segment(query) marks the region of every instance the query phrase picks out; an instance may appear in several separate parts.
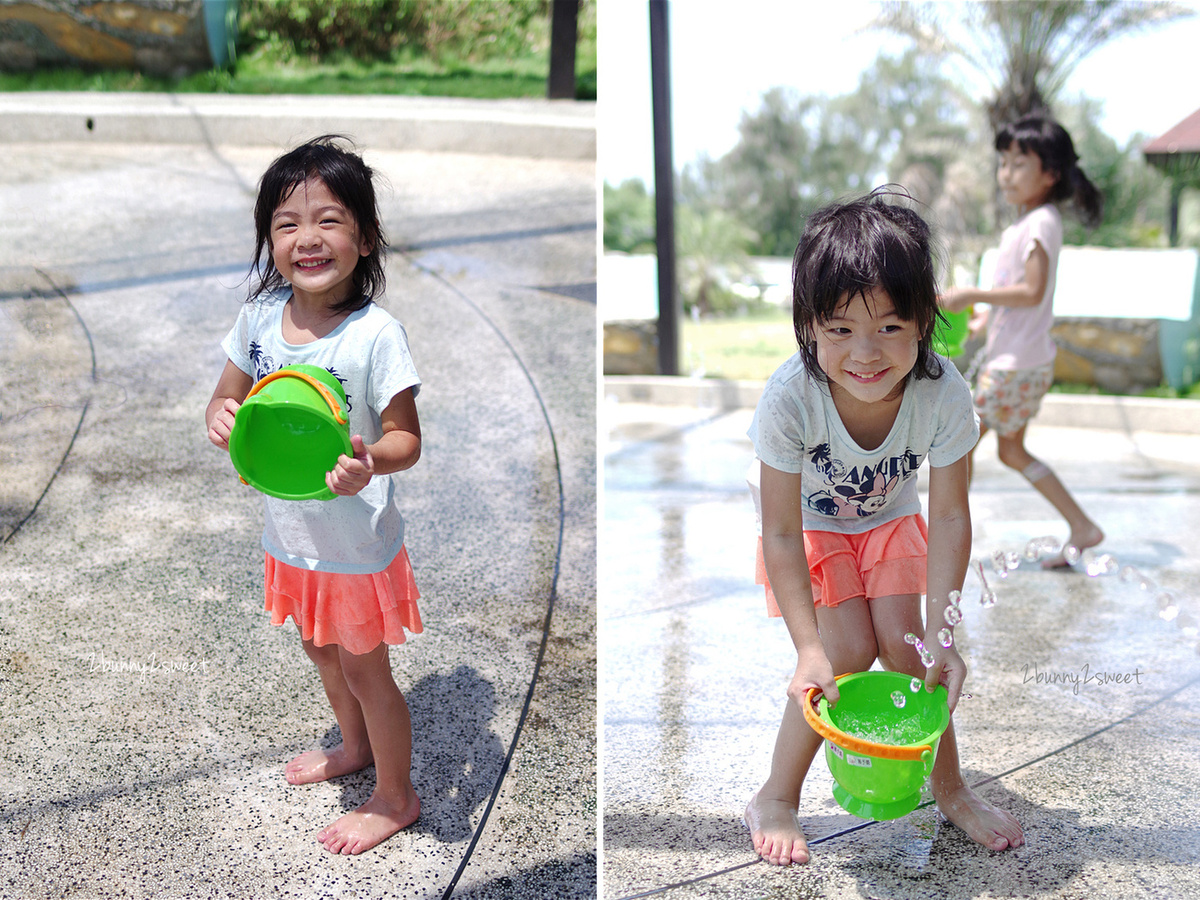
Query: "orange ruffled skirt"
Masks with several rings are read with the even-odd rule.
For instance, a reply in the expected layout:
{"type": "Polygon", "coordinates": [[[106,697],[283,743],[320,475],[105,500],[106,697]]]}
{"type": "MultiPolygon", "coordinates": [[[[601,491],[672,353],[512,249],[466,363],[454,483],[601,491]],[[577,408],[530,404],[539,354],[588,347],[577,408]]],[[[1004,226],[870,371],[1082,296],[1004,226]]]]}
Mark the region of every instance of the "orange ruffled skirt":
{"type": "MultiPolygon", "coordinates": [[[[857,597],[873,598],[905,594],[924,594],[926,587],[927,528],[923,516],[914,513],[862,533],[849,535],[829,532],[805,531],[803,537],[815,606],[833,606],[857,597]]],[[[756,564],[756,583],[765,587],[768,616],[781,616],[780,611],[766,573],[761,536],[758,540],[756,564]]]]}
{"type": "Polygon", "coordinates": [[[312,640],[317,647],[335,643],[356,656],[369,652],[382,643],[396,645],[406,642],[405,630],[419,634],[423,629],[417,603],[419,595],[406,549],[402,548],[386,569],[373,574],[349,574],[314,571],[284,564],[266,553],[265,572],[265,607],[274,625],[282,625],[288,617],[293,618],[304,640],[312,640]]]}

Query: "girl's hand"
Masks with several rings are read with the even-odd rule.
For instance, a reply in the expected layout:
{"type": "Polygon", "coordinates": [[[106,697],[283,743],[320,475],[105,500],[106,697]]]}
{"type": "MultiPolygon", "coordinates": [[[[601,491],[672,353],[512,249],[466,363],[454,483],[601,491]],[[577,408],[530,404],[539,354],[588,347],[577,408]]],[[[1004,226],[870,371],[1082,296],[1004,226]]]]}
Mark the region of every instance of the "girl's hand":
{"type": "Polygon", "coordinates": [[[925,689],[931,693],[939,683],[946,686],[948,694],[948,705],[952,714],[956,707],[966,675],[967,669],[965,663],[954,647],[944,649],[938,646],[936,637],[929,636],[925,646],[930,647],[929,641],[932,640],[937,648],[934,665],[927,669],[925,679],[925,689]]]}
{"type": "Polygon", "coordinates": [[[344,454],[340,456],[336,467],[326,474],[326,482],[329,489],[338,496],[354,496],[366,487],[375,473],[374,461],[367,449],[360,435],[354,435],[351,439],[352,449],[354,454],[352,458],[344,454]]]}
{"type": "Polygon", "coordinates": [[[225,450],[229,449],[228,443],[234,423],[236,413],[240,406],[239,402],[231,398],[226,398],[221,406],[211,420],[208,432],[208,437],[213,444],[225,450]]]}
{"type": "Polygon", "coordinates": [[[796,669],[787,691],[789,698],[802,708],[806,700],[807,692],[812,688],[818,688],[826,697],[830,705],[836,705],[839,694],[831,664],[820,645],[809,650],[799,652],[796,669]]]}
{"type": "Polygon", "coordinates": [[[972,305],[973,298],[968,289],[956,288],[949,288],[937,298],[942,308],[949,312],[960,312],[972,305]]]}

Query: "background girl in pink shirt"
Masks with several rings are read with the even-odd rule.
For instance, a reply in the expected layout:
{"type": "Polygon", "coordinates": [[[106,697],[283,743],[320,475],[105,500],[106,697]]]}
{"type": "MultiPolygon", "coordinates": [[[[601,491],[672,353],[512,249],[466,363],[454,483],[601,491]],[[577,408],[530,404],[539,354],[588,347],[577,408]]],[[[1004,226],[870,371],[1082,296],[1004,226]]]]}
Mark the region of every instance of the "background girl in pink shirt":
{"type": "MultiPolygon", "coordinates": [[[[998,131],[994,145],[1000,155],[997,180],[1007,202],[1016,208],[1020,218],[1003,232],[992,289],[953,288],[939,298],[946,311],[958,312],[978,302],[990,304],[984,361],[975,391],[975,406],[981,420],[981,432],[996,430],[999,459],[1022,475],[1065,517],[1071,531],[1066,543],[1080,550],[1100,544],[1104,532],[1087,516],[1055,474],[1025,449],[1025,432],[1052,382],[1056,348],[1051,336],[1056,270],[1062,243],[1062,221],[1056,202],[1072,201],[1085,224],[1096,224],[1101,216],[1103,197],[1079,167],[1071,137],[1058,123],[1043,115],[1028,115],[998,131]]],[[[1049,568],[1067,564],[1062,553],[1042,564],[1049,568]]]]}

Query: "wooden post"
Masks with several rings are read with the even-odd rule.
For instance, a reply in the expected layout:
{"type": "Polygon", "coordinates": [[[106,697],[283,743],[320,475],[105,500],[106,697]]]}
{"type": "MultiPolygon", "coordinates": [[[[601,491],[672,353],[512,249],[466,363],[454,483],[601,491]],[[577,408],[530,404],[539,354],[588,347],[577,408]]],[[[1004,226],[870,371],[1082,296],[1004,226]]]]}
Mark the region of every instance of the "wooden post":
{"type": "Polygon", "coordinates": [[[554,0],[551,17],[551,34],[550,65],[547,92],[548,99],[574,99],[576,87],[575,75],[578,13],[579,5],[578,0],[554,0]]]}
{"type": "Polygon", "coordinates": [[[679,375],[678,359],[680,306],[676,288],[676,268],[674,214],[674,183],[669,68],[668,5],[666,0],[649,0],[650,26],[653,136],[655,165],[656,242],[658,279],[658,352],[660,375],[679,375]]]}

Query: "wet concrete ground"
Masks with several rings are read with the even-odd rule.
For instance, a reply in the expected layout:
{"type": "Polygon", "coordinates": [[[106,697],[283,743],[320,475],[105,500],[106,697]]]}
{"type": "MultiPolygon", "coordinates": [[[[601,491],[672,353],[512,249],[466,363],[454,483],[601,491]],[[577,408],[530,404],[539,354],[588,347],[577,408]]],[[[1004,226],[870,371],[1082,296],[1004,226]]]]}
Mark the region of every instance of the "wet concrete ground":
{"type": "MultiPolygon", "coordinates": [[[[996,854],[978,847],[926,805],[898,821],[869,823],[845,813],[833,800],[831,778],[822,756],[813,766],[799,810],[815,856],[808,866],[780,870],[758,860],[740,820],[746,801],[764,780],[795,656],[781,620],[766,618],[762,590],[753,583],[756,519],[743,480],[753,452],[745,434],[753,411],[719,404],[680,407],[616,401],[630,391],[611,387],[601,413],[604,484],[601,529],[601,622],[604,743],[603,897],[689,898],[1085,898],[1200,896],[1200,666],[1195,625],[1200,616],[1200,428],[1179,422],[1186,434],[1055,426],[1073,415],[1047,411],[1030,431],[1029,448],[1052,466],[1107,533],[1104,549],[1146,577],[1147,590],[1128,578],[1045,571],[1027,561],[1002,581],[985,568],[999,601],[991,610],[979,607],[980,582],[968,574],[957,641],[970,670],[955,719],[965,774],[983,796],[1009,810],[1024,824],[1026,846],[996,854]],[[1173,592],[1180,612],[1170,622],[1161,617],[1159,594],[1173,592]]],[[[996,460],[994,439],[983,439],[972,494],[975,558],[988,559],[994,549],[1021,551],[1030,537],[1066,534],[1050,505],[996,460]]],[[[1196,420],[1197,405],[1183,404],[1178,415],[1196,420]]]]}
{"type": "Polygon", "coordinates": [[[426,630],[390,653],[414,720],[413,777],[424,808],[419,823],[358,858],[332,857],[314,841],[317,831],[370,796],[374,770],[299,789],[285,784],[282,766],[300,751],[339,740],[332,715],[292,624],[273,628],[262,608],[261,501],[204,436],[203,412],[223,363],[220,342],[237,314],[252,246],[253,186],[278,146],[108,143],[5,143],[0,185],[0,704],[6,748],[0,759],[0,897],[587,897],[595,895],[595,181],[591,160],[409,151],[368,144],[367,159],[386,178],[380,204],[392,247],[385,307],[406,325],[424,387],[417,401],[425,437],[422,462],[399,478],[426,630]]]}

